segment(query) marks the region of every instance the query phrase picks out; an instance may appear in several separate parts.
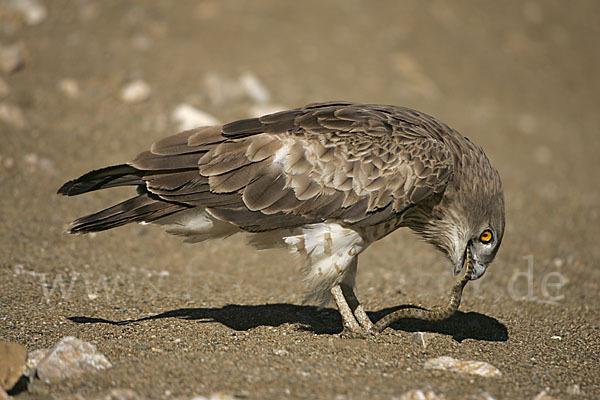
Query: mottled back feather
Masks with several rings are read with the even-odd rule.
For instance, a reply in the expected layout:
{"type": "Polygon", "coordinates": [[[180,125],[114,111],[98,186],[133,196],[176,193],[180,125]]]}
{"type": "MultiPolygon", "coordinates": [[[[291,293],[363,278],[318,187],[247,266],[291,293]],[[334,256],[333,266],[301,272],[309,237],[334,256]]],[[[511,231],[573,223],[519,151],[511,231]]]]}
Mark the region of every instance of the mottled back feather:
{"type": "MultiPolygon", "coordinates": [[[[244,230],[256,232],[287,228],[324,221],[335,221],[344,225],[368,226],[398,217],[413,206],[444,191],[457,165],[462,162],[455,151],[466,144],[470,151],[478,152],[478,148],[463,140],[457,132],[426,114],[400,107],[337,102],[316,104],[301,108],[234,122],[218,127],[204,127],[179,133],[157,142],[126,165],[114,167],[116,175],[104,184],[102,173],[72,181],[70,188],[61,189],[60,194],[74,194],[124,184],[138,185],[146,202],[164,202],[170,212],[175,204],[182,209],[200,206],[216,218],[236,225],[244,230]]],[[[131,220],[144,220],[148,214],[144,208],[144,217],[136,216],[131,220]]],[[[105,226],[87,224],[88,228],[105,226]]]]}

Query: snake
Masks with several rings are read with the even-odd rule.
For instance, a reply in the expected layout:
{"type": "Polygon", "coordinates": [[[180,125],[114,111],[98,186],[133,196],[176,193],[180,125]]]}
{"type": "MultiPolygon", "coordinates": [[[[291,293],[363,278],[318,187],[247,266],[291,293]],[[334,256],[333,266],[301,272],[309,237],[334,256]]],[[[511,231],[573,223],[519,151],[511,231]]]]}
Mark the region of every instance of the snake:
{"type": "Polygon", "coordinates": [[[470,247],[467,245],[466,254],[466,266],[465,271],[461,279],[456,282],[451,291],[449,303],[445,306],[434,308],[430,310],[414,308],[406,308],[395,311],[385,316],[375,324],[375,330],[380,333],[389,326],[399,320],[407,318],[433,322],[437,322],[448,319],[458,310],[462,296],[462,292],[466,284],[472,278],[474,271],[474,266],[472,253],[470,247]]]}

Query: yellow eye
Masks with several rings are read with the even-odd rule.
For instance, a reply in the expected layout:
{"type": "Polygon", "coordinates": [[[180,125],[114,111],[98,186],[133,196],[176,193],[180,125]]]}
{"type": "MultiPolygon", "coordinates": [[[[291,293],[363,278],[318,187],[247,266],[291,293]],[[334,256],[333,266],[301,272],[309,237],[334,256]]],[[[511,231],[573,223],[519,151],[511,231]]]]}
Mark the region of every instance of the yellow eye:
{"type": "Polygon", "coordinates": [[[492,241],[493,235],[491,231],[490,230],[486,230],[481,233],[480,238],[479,238],[482,243],[486,244],[492,241]]]}

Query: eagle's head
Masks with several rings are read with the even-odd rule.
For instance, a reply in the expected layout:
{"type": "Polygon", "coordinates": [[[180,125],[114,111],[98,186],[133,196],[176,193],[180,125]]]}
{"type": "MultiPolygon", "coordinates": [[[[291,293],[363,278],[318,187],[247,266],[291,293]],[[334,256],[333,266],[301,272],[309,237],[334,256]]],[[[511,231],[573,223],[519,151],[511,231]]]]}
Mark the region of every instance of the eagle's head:
{"type": "Polygon", "coordinates": [[[505,213],[503,189],[499,174],[479,148],[476,152],[467,152],[462,158],[458,172],[454,174],[439,202],[435,205],[428,219],[415,230],[428,242],[432,244],[448,257],[454,267],[454,275],[458,274],[463,269],[467,247],[471,249],[474,261],[474,273],[471,279],[478,279],[484,274],[488,266],[494,259],[502,241],[505,225],[505,213]]]}

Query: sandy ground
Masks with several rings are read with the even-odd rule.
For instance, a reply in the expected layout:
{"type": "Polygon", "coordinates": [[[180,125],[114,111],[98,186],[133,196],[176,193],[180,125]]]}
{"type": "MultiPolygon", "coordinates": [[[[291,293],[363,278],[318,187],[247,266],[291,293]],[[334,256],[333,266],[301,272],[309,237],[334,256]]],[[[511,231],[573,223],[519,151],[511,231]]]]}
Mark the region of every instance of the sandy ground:
{"type": "MultiPolygon", "coordinates": [[[[596,398],[600,396],[599,261],[600,147],[598,106],[600,102],[599,3],[548,1],[400,1],[176,1],[46,1],[47,18],[36,26],[5,25],[0,31],[0,44],[23,43],[27,50],[26,64],[19,72],[0,74],[11,90],[0,103],[20,108],[28,124],[23,128],[0,121],[0,340],[17,341],[31,350],[51,346],[67,334],[92,342],[114,364],[112,369],[50,386],[39,384],[16,398],[62,398],[74,392],[90,397],[121,386],[149,398],[204,395],[217,391],[249,399],[302,398],[392,398],[412,389],[430,389],[449,398],[532,398],[543,391],[556,398],[596,398]],[[284,251],[256,252],[239,238],[191,246],[152,227],[132,226],[81,237],[64,234],[69,221],[127,197],[127,189],[68,199],[54,195],[60,184],[89,170],[128,160],[160,138],[178,130],[170,115],[180,102],[194,105],[224,122],[254,114],[257,107],[294,106],[335,99],[407,105],[439,117],[482,146],[504,179],[508,228],[496,261],[482,279],[467,286],[460,314],[444,324],[404,322],[368,340],[340,338],[341,322],[335,310],[302,305],[301,274],[284,251]],[[499,368],[503,376],[492,378],[423,369],[425,360],[445,355],[465,360],[485,361],[499,368]],[[265,105],[234,90],[239,76],[249,73],[258,78],[271,94],[265,105]],[[123,103],[120,90],[133,79],[143,79],[153,91],[145,102],[123,103]]],[[[359,260],[358,293],[374,320],[391,308],[403,304],[443,304],[453,280],[447,260],[407,232],[397,232],[372,246],[359,260]]]]}

